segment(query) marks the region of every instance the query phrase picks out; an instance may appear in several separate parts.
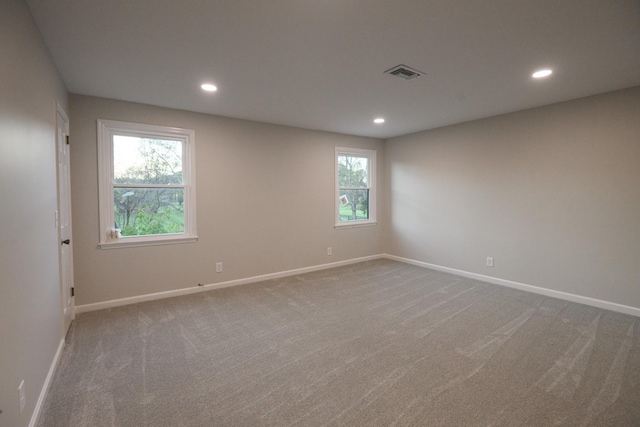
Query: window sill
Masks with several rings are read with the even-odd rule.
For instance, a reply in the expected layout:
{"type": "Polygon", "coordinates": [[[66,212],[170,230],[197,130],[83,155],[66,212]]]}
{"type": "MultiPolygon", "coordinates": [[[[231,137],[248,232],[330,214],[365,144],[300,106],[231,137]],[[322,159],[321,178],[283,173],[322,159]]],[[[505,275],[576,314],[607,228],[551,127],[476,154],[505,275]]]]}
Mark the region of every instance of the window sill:
{"type": "Polygon", "coordinates": [[[334,227],[335,229],[350,228],[366,227],[373,226],[377,225],[377,221],[355,221],[351,222],[343,222],[335,224],[334,227]]]}
{"type": "Polygon", "coordinates": [[[135,247],[165,245],[175,244],[194,243],[198,241],[198,236],[191,236],[189,237],[179,237],[150,239],[130,238],[121,238],[117,240],[106,242],[102,242],[98,245],[100,249],[110,249],[135,247]]]}

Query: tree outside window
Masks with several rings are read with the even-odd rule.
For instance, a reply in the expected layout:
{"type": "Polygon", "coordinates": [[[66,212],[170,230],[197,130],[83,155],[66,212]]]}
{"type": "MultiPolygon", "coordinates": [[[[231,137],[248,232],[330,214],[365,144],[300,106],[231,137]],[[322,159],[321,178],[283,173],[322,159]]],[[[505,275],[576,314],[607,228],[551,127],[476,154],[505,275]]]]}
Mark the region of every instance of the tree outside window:
{"type": "Polygon", "coordinates": [[[100,247],[105,249],[121,246],[138,246],[157,244],[194,242],[198,239],[195,233],[195,183],[194,134],[192,130],[105,120],[98,120],[99,172],[100,228],[100,247]]]}
{"type": "Polygon", "coordinates": [[[113,142],[114,160],[114,227],[121,230],[121,236],[155,235],[184,232],[184,193],[182,175],[182,142],[178,141],[143,138],[116,135],[113,142]]]}
{"type": "Polygon", "coordinates": [[[359,223],[376,221],[370,208],[374,206],[375,194],[372,180],[375,163],[375,151],[355,149],[337,148],[336,153],[337,185],[337,225],[355,222],[359,223]]]}

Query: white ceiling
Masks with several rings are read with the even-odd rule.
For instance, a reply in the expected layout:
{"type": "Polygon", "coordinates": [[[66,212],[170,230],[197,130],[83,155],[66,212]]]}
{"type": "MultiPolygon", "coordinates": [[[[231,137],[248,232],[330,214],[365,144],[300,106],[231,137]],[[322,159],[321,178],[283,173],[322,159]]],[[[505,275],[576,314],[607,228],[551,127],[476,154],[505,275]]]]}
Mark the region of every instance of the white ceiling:
{"type": "Polygon", "coordinates": [[[312,129],[384,138],[640,85],[640,1],[632,0],[179,0],[28,0],[29,6],[69,92],[312,129]],[[425,72],[425,76],[408,82],[382,73],[401,63],[425,72]],[[555,70],[547,80],[533,80],[530,73],[545,66],[555,70]],[[205,81],[215,83],[219,89],[214,95],[202,92],[199,86],[205,81]],[[378,116],[386,117],[386,124],[376,125],[371,121],[378,116]]]}

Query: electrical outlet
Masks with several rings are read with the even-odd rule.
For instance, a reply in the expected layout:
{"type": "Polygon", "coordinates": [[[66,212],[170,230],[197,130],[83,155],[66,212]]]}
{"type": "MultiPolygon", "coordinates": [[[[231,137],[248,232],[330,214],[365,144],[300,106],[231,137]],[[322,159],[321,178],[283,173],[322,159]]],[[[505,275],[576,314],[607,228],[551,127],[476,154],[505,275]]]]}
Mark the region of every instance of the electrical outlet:
{"type": "Polygon", "coordinates": [[[216,272],[219,273],[223,271],[223,263],[221,262],[217,262],[216,265],[216,272]]]}
{"type": "Polygon", "coordinates": [[[19,400],[19,408],[20,414],[22,413],[25,407],[26,403],[25,387],[24,380],[22,380],[18,388],[19,400]]]}
{"type": "Polygon", "coordinates": [[[327,250],[327,255],[330,256],[332,255],[332,247],[328,247],[327,250]]]}
{"type": "Polygon", "coordinates": [[[486,265],[489,267],[493,267],[494,265],[494,261],[493,257],[487,257],[486,260],[486,265]]]}

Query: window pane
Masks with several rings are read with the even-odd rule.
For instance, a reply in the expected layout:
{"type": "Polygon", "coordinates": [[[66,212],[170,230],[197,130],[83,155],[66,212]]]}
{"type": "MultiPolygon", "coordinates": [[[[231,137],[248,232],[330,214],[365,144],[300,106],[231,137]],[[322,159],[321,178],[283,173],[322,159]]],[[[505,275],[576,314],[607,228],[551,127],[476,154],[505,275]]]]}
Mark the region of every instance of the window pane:
{"type": "Polygon", "coordinates": [[[115,187],[114,192],[114,214],[115,228],[121,229],[122,236],[135,236],[176,233],[183,233],[185,220],[184,209],[184,188],[119,188],[115,187]]]}
{"type": "Polygon", "coordinates": [[[339,198],[339,210],[340,212],[339,217],[340,221],[345,221],[364,220],[369,219],[369,189],[364,189],[362,190],[341,190],[339,198]]]}
{"type": "Polygon", "coordinates": [[[338,183],[339,187],[368,187],[368,158],[364,157],[344,156],[340,155],[338,158],[338,183]]]}
{"type": "Polygon", "coordinates": [[[182,141],[153,139],[118,135],[114,135],[113,140],[114,172],[114,183],[141,184],[182,184],[182,141]]]}

